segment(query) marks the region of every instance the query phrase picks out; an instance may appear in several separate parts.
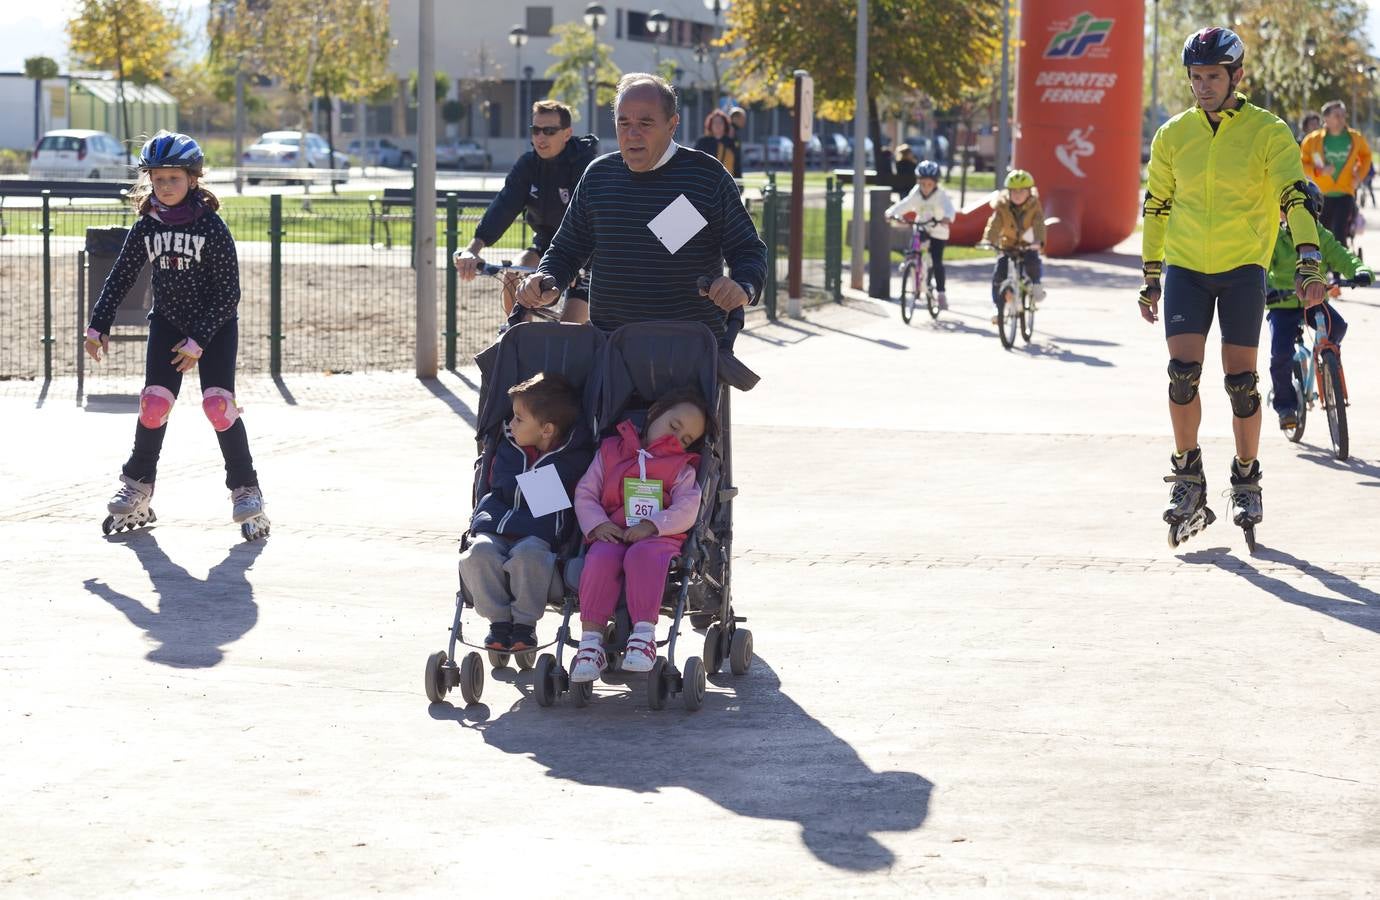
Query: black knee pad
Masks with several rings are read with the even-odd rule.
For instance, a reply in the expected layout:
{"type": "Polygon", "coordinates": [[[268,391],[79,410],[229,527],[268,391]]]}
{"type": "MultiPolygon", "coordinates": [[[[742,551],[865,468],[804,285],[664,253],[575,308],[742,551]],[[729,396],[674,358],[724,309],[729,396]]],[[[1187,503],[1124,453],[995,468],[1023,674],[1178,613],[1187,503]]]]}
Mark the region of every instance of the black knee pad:
{"type": "Polygon", "coordinates": [[[1234,415],[1239,418],[1248,418],[1254,415],[1260,406],[1260,395],[1257,390],[1258,376],[1255,371],[1237,373],[1225,375],[1225,385],[1234,415]]]}
{"type": "Polygon", "coordinates": [[[1169,384],[1169,396],[1172,402],[1178,405],[1188,405],[1197,396],[1202,367],[1201,363],[1186,363],[1175,359],[1171,359],[1168,366],[1169,384]]]}

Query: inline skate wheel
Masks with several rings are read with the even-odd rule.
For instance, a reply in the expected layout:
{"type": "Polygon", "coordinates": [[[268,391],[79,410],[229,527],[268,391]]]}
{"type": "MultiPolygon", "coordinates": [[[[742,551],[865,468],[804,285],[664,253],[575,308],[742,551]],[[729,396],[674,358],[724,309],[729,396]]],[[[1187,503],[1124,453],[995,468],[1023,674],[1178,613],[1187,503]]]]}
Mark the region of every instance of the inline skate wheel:
{"type": "Polygon", "coordinates": [[[494,669],[503,669],[508,666],[509,658],[509,654],[501,651],[493,650],[487,650],[487,656],[490,666],[494,669]]]}
{"type": "Polygon", "coordinates": [[[706,675],[704,666],[699,658],[691,657],[686,661],[681,690],[683,703],[687,711],[698,711],[702,706],[706,689],[706,675]]]}
{"type": "Polygon", "coordinates": [[[670,680],[672,676],[668,671],[667,660],[663,657],[658,657],[647,676],[648,706],[654,710],[661,710],[665,708],[670,692],[670,680]]]}
{"type": "Polygon", "coordinates": [[[1248,525],[1243,528],[1243,532],[1250,554],[1255,555],[1257,548],[1257,544],[1253,525],[1248,525]]]}
{"type": "Polygon", "coordinates": [[[435,703],[441,702],[449,691],[445,673],[445,665],[448,659],[446,651],[437,651],[428,658],[426,666],[425,683],[426,694],[430,702],[435,703]]]}
{"type": "Polygon", "coordinates": [[[573,696],[575,706],[581,708],[588,706],[591,701],[593,693],[593,681],[588,682],[576,682],[571,685],[571,692],[573,696]]]}
{"type": "Polygon", "coordinates": [[[461,665],[460,678],[460,685],[461,693],[466,705],[472,705],[478,703],[482,695],[484,680],[483,661],[478,652],[467,653],[461,665]]]}
{"type": "Polygon", "coordinates": [[[536,651],[525,651],[514,654],[514,659],[520,671],[526,671],[531,670],[534,666],[536,661],[537,655],[536,651]]]}
{"type": "Polygon", "coordinates": [[[550,654],[542,654],[536,665],[534,675],[534,695],[539,706],[548,707],[553,705],[556,693],[555,676],[556,665],[554,656],[550,654]]]}
{"type": "Polygon", "coordinates": [[[703,654],[703,666],[708,674],[716,674],[721,670],[724,658],[722,647],[723,630],[718,624],[712,625],[706,630],[703,654]]]}
{"type": "Polygon", "coordinates": [[[104,535],[108,536],[111,534],[114,521],[114,515],[108,515],[102,523],[102,531],[104,535]]]}
{"type": "Polygon", "coordinates": [[[750,670],[753,652],[753,640],[750,630],[741,628],[735,630],[730,645],[729,663],[732,674],[737,675],[744,675],[750,670]]]}

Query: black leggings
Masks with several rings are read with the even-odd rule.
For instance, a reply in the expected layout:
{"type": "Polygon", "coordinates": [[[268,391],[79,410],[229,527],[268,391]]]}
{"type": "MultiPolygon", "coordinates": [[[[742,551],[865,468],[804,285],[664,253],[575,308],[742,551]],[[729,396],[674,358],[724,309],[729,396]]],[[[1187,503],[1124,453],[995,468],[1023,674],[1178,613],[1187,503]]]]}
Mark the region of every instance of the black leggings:
{"type": "Polygon", "coordinates": [[[931,268],[934,275],[935,287],[938,292],[944,293],[946,284],[943,260],[943,255],[947,240],[930,237],[930,246],[931,268]]]}
{"type": "MultiPolygon", "coordinates": [[[[174,355],[173,347],[187,336],[156,313],[149,321],[145,386],[157,385],[166,388],[176,397],[182,385],[183,374],[176,370],[171,361],[174,355]]],[[[232,319],[222,327],[205,347],[197,367],[203,392],[210,388],[222,388],[233,395],[238,337],[238,321],[232,319]]],[[[226,467],[226,487],[233,488],[259,484],[251,456],[243,419],[237,419],[229,429],[216,433],[226,467]]],[[[168,425],[152,429],[139,422],[136,426],[134,447],[122,473],[129,478],[148,483],[155,482],[157,465],[168,425]]]]}
{"type": "Polygon", "coordinates": [[[1355,211],[1355,199],[1353,195],[1345,194],[1333,196],[1325,196],[1320,222],[1337,240],[1344,245],[1348,243],[1352,217],[1355,211]]]}

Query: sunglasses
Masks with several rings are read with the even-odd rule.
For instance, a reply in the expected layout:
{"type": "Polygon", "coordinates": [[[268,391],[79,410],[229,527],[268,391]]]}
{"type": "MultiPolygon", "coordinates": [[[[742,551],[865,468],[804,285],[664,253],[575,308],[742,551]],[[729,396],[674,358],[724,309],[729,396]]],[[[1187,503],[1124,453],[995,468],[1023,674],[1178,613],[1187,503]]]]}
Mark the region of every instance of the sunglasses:
{"type": "Polygon", "coordinates": [[[553,136],[566,129],[562,126],[546,126],[530,125],[529,130],[532,135],[542,134],[549,137],[553,136]]]}

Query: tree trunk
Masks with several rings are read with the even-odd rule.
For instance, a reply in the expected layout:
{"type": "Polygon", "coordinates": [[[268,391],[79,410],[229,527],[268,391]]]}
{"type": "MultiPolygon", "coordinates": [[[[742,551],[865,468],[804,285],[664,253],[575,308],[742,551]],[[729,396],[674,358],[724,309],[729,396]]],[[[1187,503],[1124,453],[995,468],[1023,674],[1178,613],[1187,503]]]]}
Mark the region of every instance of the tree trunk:
{"type": "Polygon", "coordinates": [[[42,136],[41,117],[42,79],[38,77],[35,81],[34,106],[34,139],[36,148],[42,136]]]}
{"type": "Polygon", "coordinates": [[[334,154],[335,150],[334,143],[334,117],[333,102],[328,91],[325,95],[327,110],[327,140],[329,156],[328,167],[331,172],[330,184],[332,194],[338,194],[337,184],[334,175],[334,154]]]}
{"type": "Polygon", "coordinates": [[[890,185],[893,179],[893,170],[891,164],[891,155],[883,153],[881,125],[876,96],[869,91],[868,98],[869,136],[874,146],[874,167],[880,184],[890,185]]]}
{"type": "Polygon", "coordinates": [[[128,106],[124,89],[123,52],[122,33],[119,26],[119,20],[116,16],[115,25],[117,76],[117,99],[118,115],[122,123],[124,132],[122,139],[125,149],[127,164],[132,164],[131,142],[132,138],[128,106]]]}

